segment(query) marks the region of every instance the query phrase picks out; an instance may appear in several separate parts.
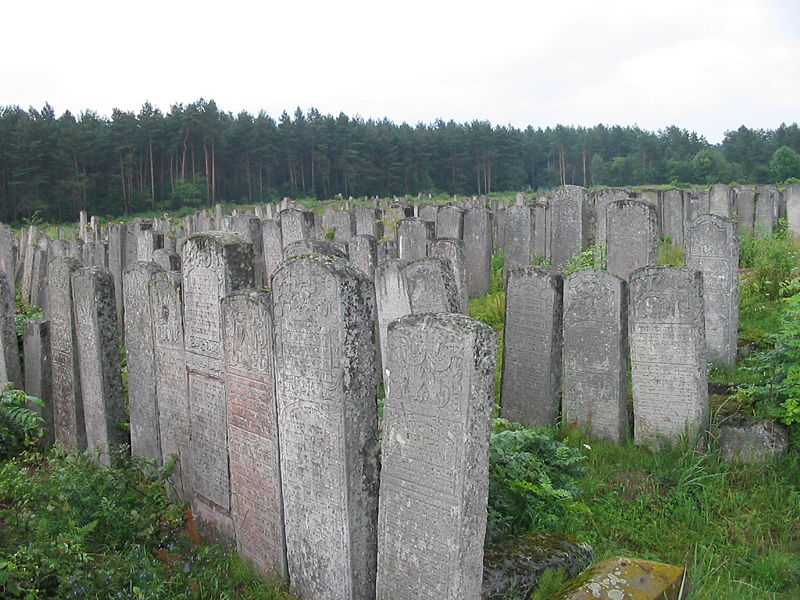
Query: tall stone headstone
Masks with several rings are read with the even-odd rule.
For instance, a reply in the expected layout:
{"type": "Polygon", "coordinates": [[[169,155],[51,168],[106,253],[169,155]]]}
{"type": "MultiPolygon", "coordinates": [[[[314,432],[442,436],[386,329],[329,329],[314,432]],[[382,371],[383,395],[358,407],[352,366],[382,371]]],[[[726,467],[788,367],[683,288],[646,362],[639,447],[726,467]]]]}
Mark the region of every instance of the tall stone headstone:
{"type": "Polygon", "coordinates": [[[180,255],[172,251],[162,249],[158,249],[153,252],[153,262],[166,271],[181,271],[181,259],[180,255]]]}
{"type": "Polygon", "coordinates": [[[314,212],[292,208],[280,211],[280,221],[282,242],[284,247],[294,242],[314,240],[314,212]]]}
{"type": "Polygon", "coordinates": [[[754,234],[758,237],[764,237],[772,233],[777,220],[778,208],[780,197],[780,193],[775,186],[765,185],[758,185],[756,189],[754,225],[754,234]]]}
{"type": "Polygon", "coordinates": [[[550,248],[552,219],[551,220],[549,199],[545,197],[531,204],[534,218],[533,235],[533,252],[534,258],[549,259],[551,256],[550,248]]]}
{"type": "Polygon", "coordinates": [[[0,354],[0,388],[12,381],[15,389],[22,389],[24,383],[22,376],[15,322],[16,305],[9,277],[6,273],[0,271],[0,337],[0,354]]]}
{"type": "Polygon", "coordinates": [[[466,211],[464,215],[464,229],[463,236],[466,267],[467,293],[470,299],[483,297],[488,291],[492,282],[492,264],[493,244],[492,229],[493,221],[492,214],[489,210],[482,208],[474,208],[466,211]]]}
{"type": "Polygon", "coordinates": [[[164,238],[163,234],[158,233],[153,229],[151,224],[150,228],[140,228],[137,232],[137,255],[136,260],[142,262],[147,262],[152,261],[152,255],[154,250],[164,247],[164,238]]]}
{"type": "Polygon", "coordinates": [[[454,279],[458,310],[463,314],[468,314],[467,275],[464,242],[458,239],[439,238],[431,244],[430,255],[434,257],[438,257],[448,261],[452,270],[454,279]]]}
{"type": "Polygon", "coordinates": [[[356,224],[355,215],[350,211],[346,210],[334,211],[331,220],[334,231],[333,240],[343,242],[349,242],[352,237],[356,234],[356,224]]]}
{"type": "Polygon", "coordinates": [[[437,257],[430,257],[407,263],[403,268],[404,277],[412,313],[417,314],[431,312],[460,312],[460,307],[454,273],[449,260],[437,257]]]}
{"type": "Polygon", "coordinates": [[[509,273],[506,289],[506,311],[502,384],[502,404],[501,413],[503,418],[529,425],[553,425],[559,416],[562,349],[562,307],[563,275],[552,267],[532,267],[512,269],[509,273]]]}
{"type": "Polygon", "coordinates": [[[54,441],[54,429],[52,395],[52,366],[50,340],[50,325],[49,320],[42,318],[31,318],[25,320],[23,334],[23,348],[25,379],[24,389],[27,395],[39,398],[43,401],[43,406],[35,404],[28,407],[36,412],[42,417],[44,434],[42,440],[44,444],[51,445],[54,441]]]}
{"type": "Polygon", "coordinates": [[[149,281],[154,274],[164,270],[153,262],[138,262],[128,266],[123,277],[124,285],[125,342],[128,371],[128,398],[130,417],[131,454],[153,460],[156,464],[160,464],[162,456],[160,444],[159,413],[156,390],[155,366],[156,360],[162,360],[155,355],[153,336],[154,332],[149,291],[149,281]]]}
{"type": "Polygon", "coordinates": [[[627,402],[627,288],[624,280],[606,271],[586,269],[574,272],[565,278],[563,292],[563,363],[562,406],[563,418],[570,423],[589,428],[593,436],[619,444],[625,441],[628,423],[627,402]]]}
{"type": "Polygon", "coordinates": [[[83,402],[87,447],[89,451],[98,451],[100,464],[110,466],[110,453],[129,442],[128,434],[118,426],[126,419],[122,385],[119,351],[121,341],[118,334],[112,273],[107,268],[94,266],[81,269],[72,275],[72,292],[77,328],[76,340],[78,363],[80,367],[80,383],[83,402]]]}
{"type": "Polygon", "coordinates": [[[438,213],[440,209],[439,205],[428,203],[426,203],[418,207],[418,217],[423,220],[431,222],[435,224],[437,220],[438,213]]]}
{"type": "Polygon", "coordinates": [[[229,231],[239,234],[253,245],[255,284],[258,289],[264,287],[266,279],[265,271],[266,269],[263,244],[262,221],[253,215],[236,215],[230,217],[228,223],[229,231]]]}
{"type": "Polygon", "coordinates": [[[510,206],[505,209],[503,218],[504,228],[504,246],[505,258],[504,267],[506,272],[516,267],[525,267],[531,265],[534,254],[533,248],[534,236],[534,222],[533,209],[529,206],[510,206]]]}
{"type": "Polygon", "coordinates": [[[184,332],[180,273],[162,271],[153,273],[148,285],[153,331],[154,353],[156,357],[154,375],[157,405],[159,409],[159,425],[161,461],[164,465],[175,460],[173,475],[170,481],[176,496],[183,501],[191,501],[192,495],[190,428],[190,411],[188,393],[188,383],[184,347],[184,332]]]}
{"type": "Polygon", "coordinates": [[[662,192],[661,201],[660,224],[661,222],[661,235],[664,237],[669,236],[673,244],[684,246],[685,242],[685,226],[687,222],[686,216],[687,214],[685,200],[685,196],[682,190],[678,189],[667,189],[662,192]]]}
{"type": "Polygon", "coordinates": [[[594,223],[594,240],[596,244],[606,245],[607,241],[606,226],[606,208],[611,202],[628,199],[633,197],[632,190],[625,188],[603,188],[596,191],[592,194],[593,215],[594,223]]]}
{"type": "Polygon", "coordinates": [[[463,239],[463,230],[464,210],[460,207],[449,205],[445,205],[440,208],[437,214],[435,232],[436,238],[463,239]]]}
{"type": "Polygon", "coordinates": [[[382,238],[382,231],[379,225],[379,214],[374,208],[366,206],[354,206],[353,211],[355,218],[357,235],[370,235],[377,239],[382,238]]]}
{"type": "Polygon", "coordinates": [[[786,216],[788,227],[788,232],[794,236],[800,238],[800,183],[792,183],[786,187],[783,193],[786,209],[786,216]]]}
{"type": "Polygon", "coordinates": [[[127,239],[126,226],[118,223],[110,223],[108,235],[108,265],[114,279],[115,293],[115,304],[119,323],[123,322],[124,301],[123,292],[123,278],[124,266],[126,259],[126,245],[127,239]]]}
{"type": "Polygon", "coordinates": [[[377,315],[379,334],[380,352],[382,360],[382,366],[384,374],[387,366],[387,349],[388,327],[390,323],[401,317],[412,314],[411,305],[404,273],[405,262],[396,259],[389,259],[378,262],[374,275],[377,315]]]}
{"type": "Polygon", "coordinates": [[[375,350],[373,342],[375,307],[373,284],[361,273],[340,259],[302,257],[286,261],[273,276],[276,383],[281,467],[288,569],[293,593],[307,600],[350,600],[374,598],[376,560],[377,478],[377,418],[375,400],[375,350]]]}
{"type": "Polygon", "coordinates": [[[0,271],[6,273],[10,281],[14,280],[16,273],[14,249],[14,235],[10,226],[5,224],[0,224],[0,271]]]}
{"type": "Polygon", "coordinates": [[[629,279],[629,336],[633,390],[635,443],[658,445],[661,438],[677,440],[685,433],[696,434],[704,429],[708,420],[708,393],[704,335],[702,275],[699,271],[683,267],[659,266],[648,266],[634,272],[629,279]]]}
{"type": "Polygon", "coordinates": [[[189,238],[182,249],[185,346],[191,420],[191,442],[193,498],[192,505],[195,514],[223,536],[234,537],[233,525],[230,515],[230,486],[228,464],[226,406],[224,384],[224,362],[220,300],[224,295],[243,288],[252,288],[254,284],[253,250],[251,244],[239,235],[215,232],[195,235],[189,238]]]}
{"type": "Polygon", "coordinates": [[[81,265],[77,259],[56,257],[51,260],[48,271],[48,304],[46,316],[50,321],[53,381],[53,412],[55,441],[66,447],[79,450],[86,450],[86,437],[83,402],[81,396],[80,373],[78,362],[72,291],[72,275],[80,271],[81,265]]]}
{"type": "Polygon", "coordinates": [[[740,186],[732,189],[733,199],[733,203],[735,211],[734,217],[738,224],[739,230],[744,233],[751,234],[754,232],[755,221],[756,189],[752,186],[740,186]]]}
{"type": "Polygon", "coordinates": [[[739,293],[739,239],[737,223],[723,217],[709,214],[697,218],[689,225],[689,237],[686,255],[686,266],[700,271],[703,276],[703,298],[707,359],[716,364],[732,366],[736,363],[738,332],[739,293]]]}
{"type": "Polygon", "coordinates": [[[370,235],[358,234],[352,238],[348,244],[349,258],[352,264],[368,276],[372,280],[374,276],[374,271],[377,264],[377,243],[374,237],[370,235]]]}
{"type": "Polygon", "coordinates": [[[411,261],[421,259],[428,256],[431,243],[435,239],[434,232],[435,228],[433,223],[417,218],[405,218],[398,223],[397,230],[397,241],[400,260],[411,261]]]}
{"type": "Polygon", "coordinates": [[[719,183],[711,186],[709,190],[709,204],[708,213],[730,218],[733,216],[733,195],[731,189],[728,185],[719,183]]]}
{"type": "Polygon", "coordinates": [[[566,266],[574,255],[580,253],[588,247],[590,239],[590,232],[591,212],[586,189],[580,186],[569,185],[556,188],[553,192],[550,199],[551,229],[551,264],[559,269],[566,266]]]}
{"type": "Polygon", "coordinates": [[[284,259],[283,244],[280,223],[274,220],[267,220],[262,222],[262,246],[264,254],[265,267],[265,279],[264,283],[265,287],[269,287],[271,277],[284,259]]]}
{"type": "Polygon", "coordinates": [[[623,200],[610,203],[607,207],[607,268],[609,272],[626,280],[631,272],[641,267],[657,263],[658,242],[656,210],[650,204],[637,200],[623,200]]]}
{"type": "Polygon", "coordinates": [[[222,314],[225,360],[225,385],[227,400],[228,445],[230,460],[231,498],[231,513],[239,552],[254,562],[263,572],[286,576],[286,564],[278,438],[277,412],[275,394],[272,305],[270,294],[253,291],[241,291],[225,296],[222,301],[222,314]]]}
{"type": "Polygon", "coordinates": [[[493,403],[496,334],[491,328],[463,315],[451,314],[428,314],[403,318],[389,326],[389,367],[387,372],[378,529],[377,597],[388,600],[480,598],[483,569],[483,549],[487,515],[489,442],[493,403]]]}

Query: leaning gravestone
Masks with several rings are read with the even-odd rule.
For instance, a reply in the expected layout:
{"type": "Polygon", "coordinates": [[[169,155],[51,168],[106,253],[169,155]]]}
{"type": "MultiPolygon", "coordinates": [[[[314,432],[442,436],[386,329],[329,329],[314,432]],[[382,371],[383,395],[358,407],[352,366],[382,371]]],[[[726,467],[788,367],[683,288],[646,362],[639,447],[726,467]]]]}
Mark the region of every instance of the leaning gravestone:
{"type": "Polygon", "coordinates": [[[0,340],[0,388],[10,382],[14,383],[14,388],[19,389],[23,387],[22,371],[20,361],[15,321],[16,305],[11,286],[9,282],[9,277],[6,273],[0,272],[0,336],[3,336],[0,340]]]}
{"type": "Polygon", "coordinates": [[[340,258],[303,257],[287,260],[273,276],[276,388],[288,568],[292,591],[306,600],[352,600],[373,598],[375,592],[376,532],[378,479],[377,462],[377,417],[375,403],[375,350],[373,342],[375,307],[372,282],[340,258]]]}
{"type": "Polygon", "coordinates": [[[466,211],[464,217],[464,246],[466,266],[467,290],[469,298],[479,298],[484,296],[489,290],[492,280],[492,266],[491,262],[493,250],[492,245],[492,226],[493,220],[491,212],[483,208],[474,208],[466,211]]]}
{"type": "Polygon", "coordinates": [[[739,293],[739,239],[737,223],[720,216],[709,214],[697,218],[690,223],[686,256],[686,266],[700,271],[703,276],[703,296],[707,358],[712,363],[730,366],[734,365],[736,360],[738,335],[739,293]]]}
{"type": "Polygon", "coordinates": [[[153,337],[154,353],[156,357],[154,373],[156,396],[156,403],[159,408],[160,445],[162,454],[161,461],[164,465],[174,458],[175,468],[171,480],[172,486],[179,499],[186,502],[191,500],[191,490],[190,413],[188,393],[188,384],[184,348],[184,336],[181,294],[181,274],[173,272],[156,272],[150,279],[148,288],[153,326],[153,337]]]}
{"type": "Polygon", "coordinates": [[[37,404],[28,407],[36,412],[42,417],[44,434],[42,441],[45,445],[52,445],[54,441],[54,429],[52,399],[52,366],[50,346],[50,325],[49,320],[42,318],[32,318],[24,320],[23,343],[23,350],[25,374],[25,394],[39,398],[45,403],[42,407],[37,404]]]}
{"type": "Polygon", "coordinates": [[[572,256],[581,252],[588,247],[590,239],[590,231],[591,212],[586,189],[579,186],[568,185],[558,187],[553,191],[550,201],[551,227],[551,264],[558,268],[563,268],[568,264],[572,256]]]}
{"type": "Polygon", "coordinates": [[[629,336],[633,390],[634,416],[634,435],[636,444],[658,444],[661,437],[677,441],[685,432],[691,435],[699,434],[705,427],[708,419],[708,397],[704,335],[702,275],[699,271],[683,267],[651,266],[634,271],[629,280],[629,336]]]}
{"type": "Polygon", "coordinates": [[[534,258],[550,259],[550,248],[551,220],[549,199],[544,196],[531,205],[532,207],[534,220],[533,233],[533,252],[534,258]]]}
{"type": "Polygon", "coordinates": [[[48,269],[48,311],[45,316],[50,319],[53,384],[53,411],[55,440],[67,448],[82,450],[86,450],[86,437],[83,402],[81,395],[80,375],[76,346],[76,328],[74,318],[72,288],[72,276],[82,268],[78,259],[56,257],[51,260],[48,269]]]}
{"type": "Polygon", "coordinates": [[[588,269],[574,272],[565,278],[563,292],[563,385],[562,408],[564,419],[579,426],[589,428],[593,436],[619,444],[625,441],[628,423],[627,406],[627,290],[625,281],[605,271],[588,269]]]}
{"type": "Polygon", "coordinates": [[[155,362],[162,359],[154,354],[153,333],[153,324],[148,286],[151,276],[163,270],[153,262],[136,262],[128,267],[123,275],[124,287],[125,341],[128,378],[128,395],[130,418],[131,454],[153,460],[156,464],[160,464],[162,455],[160,444],[159,421],[159,408],[156,395],[155,362]]]}
{"type": "Polygon", "coordinates": [[[507,292],[502,385],[502,404],[501,413],[504,418],[530,426],[554,424],[558,418],[560,403],[560,383],[562,352],[562,305],[563,275],[554,268],[534,266],[510,270],[506,288],[507,292]]]}
{"type": "Polygon", "coordinates": [[[441,258],[448,261],[453,272],[458,309],[463,314],[468,314],[467,275],[465,260],[465,247],[464,242],[459,239],[440,238],[432,243],[430,251],[431,256],[441,258]]]}
{"type": "Polygon", "coordinates": [[[240,236],[215,232],[191,236],[182,249],[185,345],[191,420],[191,442],[193,497],[192,507],[196,515],[224,536],[233,537],[233,526],[230,516],[230,488],[228,464],[226,408],[224,382],[223,343],[221,325],[220,298],[238,289],[254,287],[253,247],[240,236]]]}
{"type": "Polygon", "coordinates": [[[77,356],[81,374],[80,381],[84,412],[87,448],[91,451],[99,451],[99,463],[110,466],[110,453],[129,442],[128,435],[118,425],[126,420],[119,355],[120,341],[117,328],[113,281],[113,275],[106,267],[86,267],[72,275],[72,291],[77,329],[77,356]]]}
{"type": "Polygon", "coordinates": [[[631,272],[646,265],[656,264],[658,243],[656,210],[649,204],[639,200],[622,200],[611,202],[607,207],[607,268],[609,272],[624,279],[628,278],[631,272]]]}
{"type": "Polygon", "coordinates": [[[463,315],[453,314],[427,314],[406,317],[391,324],[389,334],[389,367],[387,372],[378,527],[377,597],[386,600],[456,600],[480,598],[483,569],[483,549],[487,514],[489,441],[493,406],[496,335],[490,327],[463,315]]]}
{"type": "Polygon", "coordinates": [[[227,398],[228,446],[230,459],[231,511],[239,552],[254,562],[262,572],[286,576],[286,567],[276,405],[273,360],[273,330],[271,296],[265,292],[242,291],[227,295],[222,301],[222,315],[225,358],[225,386],[227,398]]]}

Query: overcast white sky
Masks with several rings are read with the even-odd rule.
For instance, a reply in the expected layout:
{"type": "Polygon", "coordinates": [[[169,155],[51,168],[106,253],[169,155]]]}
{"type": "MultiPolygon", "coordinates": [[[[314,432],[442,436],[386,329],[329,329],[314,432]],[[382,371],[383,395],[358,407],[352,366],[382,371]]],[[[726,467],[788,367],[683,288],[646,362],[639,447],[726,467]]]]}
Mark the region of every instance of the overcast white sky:
{"type": "Polygon", "coordinates": [[[381,1],[342,0],[281,2],[205,1],[41,0],[3,3],[0,43],[0,105],[41,106],[48,101],[58,113],[90,109],[109,117],[113,108],[138,111],[146,99],[167,112],[171,104],[214,98],[222,111],[264,111],[276,118],[285,110],[316,108],[323,113],[390,119],[395,122],[431,122],[437,118],[524,126],[621,124],[656,130],[672,124],[700,133],[713,143],[741,125],[764,129],[800,120],[800,0],[549,0],[461,2],[429,0],[381,1]]]}

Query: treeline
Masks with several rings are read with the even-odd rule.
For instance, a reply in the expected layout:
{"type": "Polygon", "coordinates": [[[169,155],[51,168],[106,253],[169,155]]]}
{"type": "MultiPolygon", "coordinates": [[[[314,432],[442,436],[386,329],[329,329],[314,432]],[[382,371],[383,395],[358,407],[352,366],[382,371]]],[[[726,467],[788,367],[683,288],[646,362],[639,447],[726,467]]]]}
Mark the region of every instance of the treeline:
{"type": "Polygon", "coordinates": [[[187,105],[175,104],[166,114],[146,102],[138,113],[115,110],[109,119],[88,110],[77,117],[67,111],[58,117],[51,106],[25,110],[15,106],[0,107],[0,221],[18,222],[35,214],[46,221],[74,220],[79,210],[110,217],[148,210],[173,210],[185,206],[199,207],[220,202],[260,203],[284,197],[382,196],[435,192],[472,195],[494,191],[548,188],[569,182],[586,186],[679,183],[769,183],[800,176],[800,131],[796,123],[773,130],[754,130],[743,127],[727,133],[721,145],[712,145],[695,133],[672,126],[654,133],[635,127],[614,126],[533,128],[520,129],[477,121],[462,123],[441,121],[415,125],[320,114],[316,109],[283,113],[277,121],[263,112],[258,114],[221,112],[214,101],[200,100],[187,105]]]}

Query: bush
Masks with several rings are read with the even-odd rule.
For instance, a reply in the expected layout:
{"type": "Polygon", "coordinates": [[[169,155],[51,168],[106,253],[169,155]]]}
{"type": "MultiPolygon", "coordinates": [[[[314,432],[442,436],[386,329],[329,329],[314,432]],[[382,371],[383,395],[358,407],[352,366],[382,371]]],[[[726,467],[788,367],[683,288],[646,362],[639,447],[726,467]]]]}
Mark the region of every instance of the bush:
{"type": "Polygon", "coordinates": [[[490,454],[489,520],[487,528],[487,541],[493,542],[536,529],[558,530],[564,518],[571,512],[589,510],[586,506],[576,500],[579,490],[577,482],[583,471],[582,462],[585,458],[580,451],[555,440],[548,430],[541,428],[527,428],[522,425],[495,418],[491,437],[490,454]]]}
{"type": "Polygon", "coordinates": [[[13,389],[10,382],[0,393],[0,461],[16,455],[25,449],[33,446],[43,435],[43,420],[40,415],[29,408],[33,405],[43,406],[42,400],[26,394],[21,390],[13,389]]]}
{"type": "Polygon", "coordinates": [[[570,259],[564,271],[564,276],[580,270],[589,269],[598,269],[602,270],[606,269],[606,260],[607,254],[606,247],[602,245],[594,245],[581,252],[573,255],[570,259]]]}

